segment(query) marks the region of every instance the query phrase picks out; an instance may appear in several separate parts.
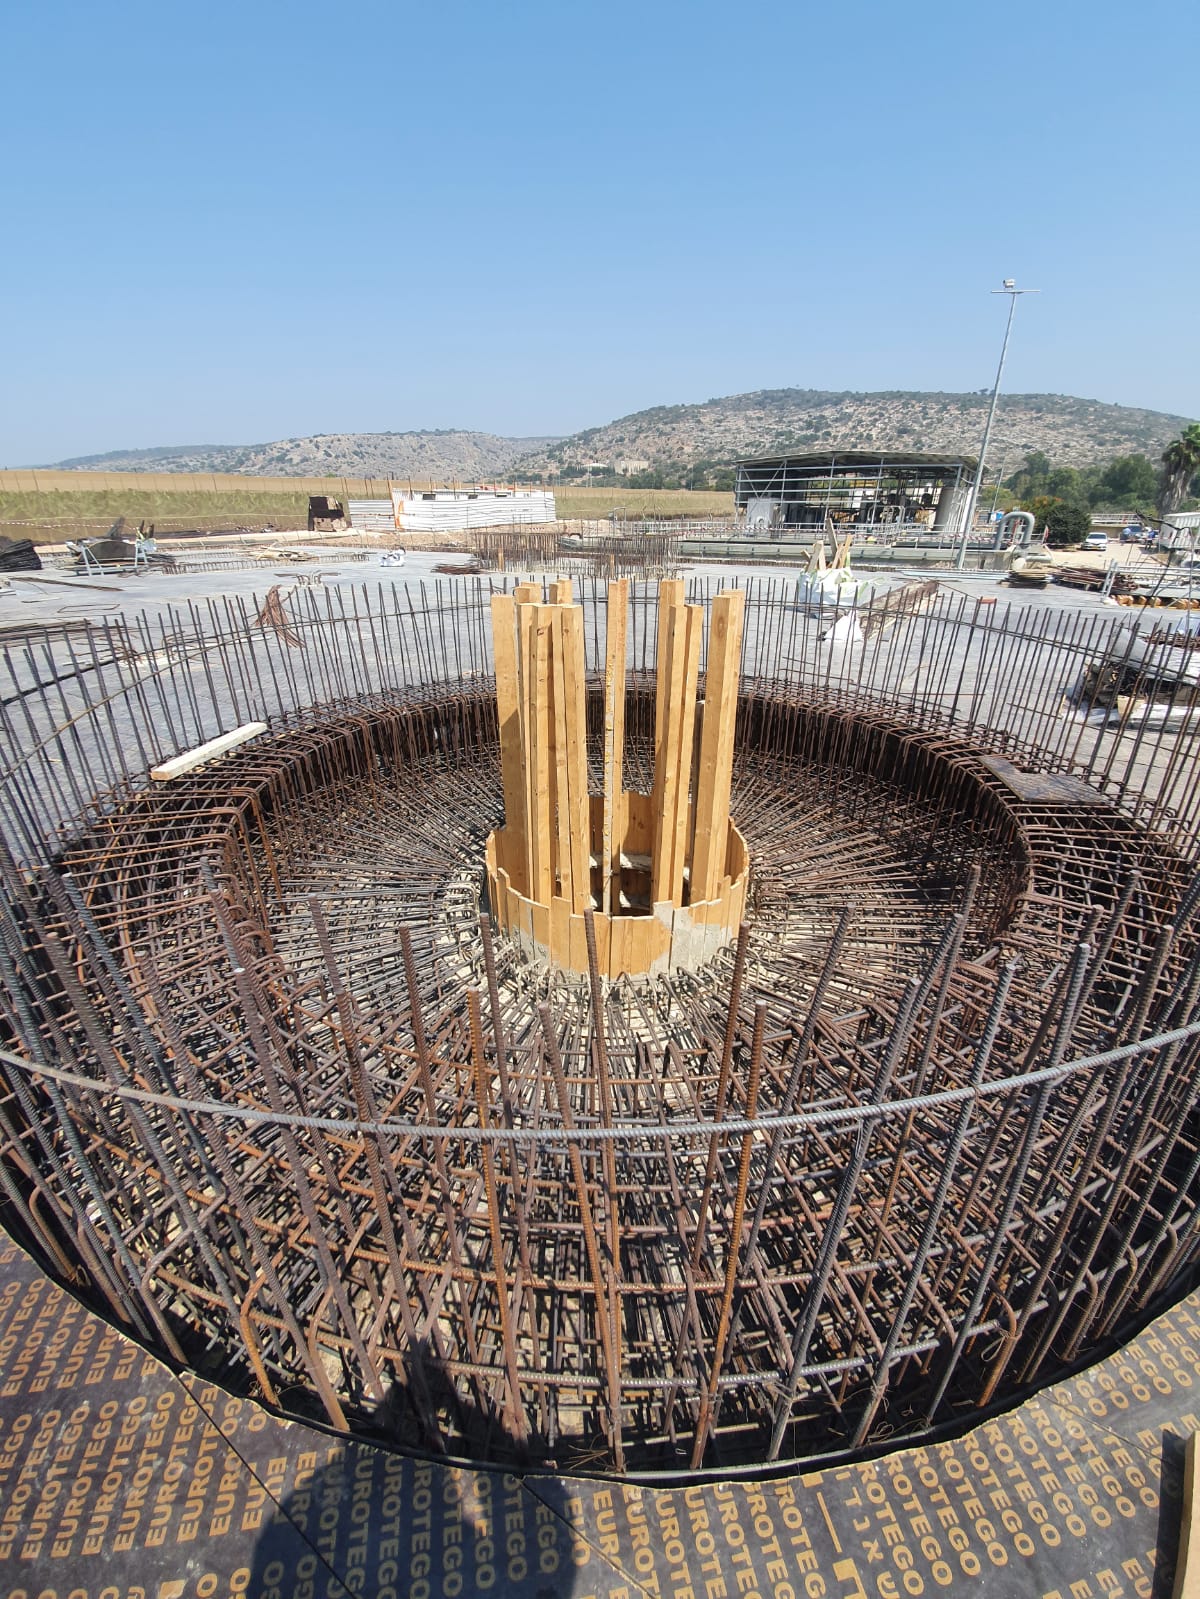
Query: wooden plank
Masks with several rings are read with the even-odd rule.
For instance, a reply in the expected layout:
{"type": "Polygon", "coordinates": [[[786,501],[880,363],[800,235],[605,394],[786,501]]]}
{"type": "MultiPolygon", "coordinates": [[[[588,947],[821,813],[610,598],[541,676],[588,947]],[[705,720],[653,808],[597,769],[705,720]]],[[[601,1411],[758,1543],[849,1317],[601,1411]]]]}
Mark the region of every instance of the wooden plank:
{"type": "Polygon", "coordinates": [[[511,595],[492,595],[491,604],[501,762],[502,788],[506,825],[513,839],[513,849],[518,853],[508,859],[524,859],[526,850],[525,786],[524,755],[522,742],[516,636],[516,607],[511,595]]]}
{"type": "Polygon", "coordinates": [[[531,582],[524,582],[516,585],[513,591],[513,599],[518,605],[525,604],[537,604],[542,602],[543,592],[540,584],[531,582]]]}
{"type": "Polygon", "coordinates": [[[552,894],[552,848],[550,710],[550,621],[545,606],[530,606],[532,622],[528,632],[528,664],[526,673],[528,798],[530,861],[530,898],[547,905],[552,894]]]}
{"type": "Polygon", "coordinates": [[[590,840],[590,806],[588,788],[587,743],[586,666],[582,607],[574,604],[563,607],[561,614],[567,746],[567,770],[572,909],[578,914],[591,907],[590,840]]]}
{"type": "Polygon", "coordinates": [[[558,578],[551,584],[551,598],[553,603],[565,606],[573,604],[572,580],[568,578],[558,578]]]}
{"type": "Polygon", "coordinates": [[[682,905],[683,879],[689,834],[688,827],[691,813],[690,789],[693,767],[692,759],[696,721],[696,697],[704,618],[703,608],[690,606],[685,608],[684,666],[682,694],[673,723],[677,751],[676,764],[676,791],[673,834],[668,841],[670,848],[666,896],[675,905],[682,905]]]}
{"type": "Polygon", "coordinates": [[[746,918],[747,901],[749,882],[749,874],[747,870],[738,881],[736,892],[731,908],[732,927],[739,927],[746,918]]]}
{"type": "Polygon", "coordinates": [[[554,762],[552,678],[551,661],[553,638],[552,612],[548,606],[538,605],[535,609],[535,640],[536,674],[534,687],[536,736],[537,742],[536,759],[531,763],[536,797],[535,812],[538,837],[537,854],[538,865],[536,902],[547,904],[554,894],[554,813],[553,806],[555,777],[554,762]]]}
{"type": "Polygon", "coordinates": [[[656,649],[655,747],[656,754],[653,793],[656,814],[661,793],[658,755],[666,714],[666,698],[668,690],[676,611],[683,606],[684,585],[681,579],[665,580],[660,581],[656,649]]]}
{"type": "Polygon", "coordinates": [[[226,753],[268,730],[268,724],[260,721],[246,723],[205,743],[153,767],[149,774],[151,779],[157,782],[167,782],[187,773],[226,753]]]}
{"type": "Polygon", "coordinates": [[[722,592],[713,602],[709,639],[707,679],[703,718],[691,866],[691,900],[695,902],[716,897],[725,867],[741,647],[744,622],[745,591],[735,589],[722,592]]]}
{"type": "Polygon", "coordinates": [[[550,946],[550,921],[551,911],[549,902],[533,901],[530,905],[530,915],[533,941],[543,951],[548,951],[550,946]]]}
{"type": "Polygon", "coordinates": [[[550,902],[550,935],[549,956],[556,965],[569,965],[571,912],[569,901],[556,895],[550,902]]]}
{"type": "Polygon", "coordinates": [[[1172,1599],[1200,1599],[1200,1507],[1196,1490],[1197,1432],[1192,1432],[1188,1438],[1185,1454],[1182,1515],[1176,1560],[1172,1599]]]}
{"type": "Polygon", "coordinates": [[[533,853],[534,809],[532,804],[534,779],[533,768],[533,752],[536,732],[533,687],[536,677],[534,629],[536,624],[536,613],[533,604],[519,603],[516,610],[517,624],[518,689],[522,746],[522,770],[524,801],[524,863],[520,891],[527,896],[533,893],[533,853]]]}
{"type": "Polygon", "coordinates": [[[625,932],[623,970],[638,973],[644,971],[647,963],[647,927],[652,918],[645,916],[635,916],[622,919],[621,924],[625,932]]]}
{"type": "Polygon", "coordinates": [[[653,814],[654,842],[652,848],[651,896],[653,902],[671,899],[670,885],[679,796],[679,752],[687,655],[688,608],[680,603],[671,605],[665,612],[660,605],[659,622],[660,635],[666,634],[663,662],[664,679],[658,693],[660,726],[656,728],[656,752],[653,814]]]}
{"type": "Polygon", "coordinates": [[[569,710],[566,691],[564,654],[563,607],[551,606],[545,608],[549,614],[550,628],[551,693],[552,697],[550,720],[552,755],[550,766],[552,789],[550,804],[553,846],[552,875],[556,892],[568,902],[572,900],[572,879],[568,762],[568,728],[569,710]]]}
{"type": "Polygon", "coordinates": [[[661,808],[663,775],[662,754],[666,733],[670,670],[676,606],[664,603],[660,597],[657,619],[656,656],[656,686],[654,732],[654,762],[651,793],[651,818],[657,818],[661,808]]]}
{"type": "Polygon", "coordinates": [[[629,918],[621,917],[614,917],[611,922],[610,947],[608,967],[608,976],[613,980],[627,968],[625,963],[627,930],[633,924],[629,918]]]}
{"type": "MultiPolygon", "coordinates": [[[[582,974],[588,973],[588,965],[585,921],[582,915],[571,915],[569,927],[569,948],[565,957],[565,963],[570,970],[582,974]]],[[[610,933],[608,920],[600,915],[594,920],[599,970],[603,973],[607,970],[610,933]]]]}
{"type": "Polygon", "coordinates": [[[608,593],[604,709],[605,713],[603,801],[601,839],[601,879],[602,909],[609,913],[613,907],[614,884],[619,882],[619,856],[623,838],[622,805],[625,721],[628,606],[628,581],[609,583],[608,593]]]}

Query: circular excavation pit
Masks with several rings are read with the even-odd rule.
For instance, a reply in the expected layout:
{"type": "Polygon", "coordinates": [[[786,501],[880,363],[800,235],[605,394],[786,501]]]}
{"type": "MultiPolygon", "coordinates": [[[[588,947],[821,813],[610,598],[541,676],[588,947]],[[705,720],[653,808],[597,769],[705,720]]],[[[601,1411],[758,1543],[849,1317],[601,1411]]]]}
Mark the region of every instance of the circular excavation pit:
{"type": "MultiPolygon", "coordinates": [[[[504,819],[499,723],[493,682],[466,678],[312,708],[198,771],[128,794],[37,869],[8,871],[13,908],[4,962],[30,1069],[9,1066],[2,1129],[6,1178],[40,1254],[149,1345],[282,1409],[411,1446],[487,1461],[620,1473],[820,1459],[925,1434],[1051,1378],[1127,1328],[1183,1277],[1198,1233],[1195,1009],[1200,979],[1185,853],[1068,773],[1029,770],[1027,754],[841,686],[747,675],[737,702],[730,812],[745,840],[750,870],[741,933],[704,962],[615,976],[543,958],[489,920],[486,841],[504,819]]],[[[623,765],[630,790],[653,792],[657,709],[654,675],[634,671],[624,693],[623,765]]],[[[589,784],[601,788],[606,718],[603,676],[592,664],[585,686],[589,784]]]]}

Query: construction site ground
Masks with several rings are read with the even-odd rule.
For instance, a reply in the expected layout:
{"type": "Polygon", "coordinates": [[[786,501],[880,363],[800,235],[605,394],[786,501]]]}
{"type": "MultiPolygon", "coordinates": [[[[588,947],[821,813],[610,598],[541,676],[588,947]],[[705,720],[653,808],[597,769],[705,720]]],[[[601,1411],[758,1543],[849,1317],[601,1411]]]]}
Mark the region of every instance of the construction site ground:
{"type": "MultiPolygon", "coordinates": [[[[161,1363],[50,1281],[23,1250],[0,1234],[0,1598],[157,1599],[332,1595],[461,1599],[487,1594],[549,1599],[715,1599],[963,1593],[1079,1599],[1171,1593],[1179,1537],[1186,1438],[1200,1427],[1200,1293],[1190,1295],[1101,1362],[959,1435],[854,1464],[752,1479],[739,1475],[655,1484],[476,1469],[402,1455],[291,1419],[161,1363]]],[[[18,574],[0,598],[0,628],[17,629],[244,596],[249,617],[274,582],[285,592],[310,575],[324,585],[463,581],[433,575],[437,553],[412,553],[402,569],[346,560],[314,543],[315,562],[298,567],[166,574],[18,574]]],[[[1009,591],[998,574],[944,574],[943,583],[980,601],[1110,614],[1101,596],[1063,588],[1009,591]]],[[[749,569],[696,566],[684,573],[737,579],[749,569]]],[[[774,568],[755,573],[786,582],[796,574],[774,568]]]]}
{"type": "Polygon", "coordinates": [[[75,1599],[206,1599],[370,1595],[378,1599],[473,1599],[486,1594],[527,1599],[734,1599],[958,1593],[1051,1599],[1113,1599],[1170,1594],[1179,1541],[1186,1437],[1200,1426],[1200,1294],[1191,1294],[1109,1358],[960,1436],[846,1466],[752,1479],[744,1476],[651,1484],[476,1469],[396,1453],[291,1420],[161,1363],[72,1299],[9,1240],[0,1239],[0,1593],[8,1599],[54,1594],[75,1599]]]}

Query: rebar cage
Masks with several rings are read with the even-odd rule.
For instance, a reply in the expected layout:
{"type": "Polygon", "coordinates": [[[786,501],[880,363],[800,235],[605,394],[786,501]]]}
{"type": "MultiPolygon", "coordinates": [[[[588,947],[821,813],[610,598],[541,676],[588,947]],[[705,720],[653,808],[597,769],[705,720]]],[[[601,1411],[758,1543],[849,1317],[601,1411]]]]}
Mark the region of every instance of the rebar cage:
{"type": "MultiPolygon", "coordinates": [[[[940,596],[920,609],[872,600],[846,645],[779,580],[749,586],[732,812],[751,848],[751,908],[737,944],[701,971],[606,983],[533,964],[491,932],[483,890],[483,841],[501,816],[486,582],[296,591],[284,612],[233,601],[13,639],[6,656],[0,1148],[5,1223],[60,1275],[151,1348],[291,1411],[433,1451],[569,1469],[674,1470],[838,1456],[964,1419],[1084,1358],[1186,1282],[1199,1244],[1197,754],[1186,717],[1169,732],[1097,725],[1063,707],[1064,692],[1129,644],[1105,619],[940,596]],[[154,762],[253,719],[269,730],[236,752],[166,785],[147,782],[154,762]]],[[[639,587],[631,614],[625,760],[647,787],[653,737],[654,592],[639,587]]],[[[605,659],[604,589],[585,590],[589,669],[605,659]]],[[[600,762],[599,675],[590,686],[590,760],[600,762]]]]}

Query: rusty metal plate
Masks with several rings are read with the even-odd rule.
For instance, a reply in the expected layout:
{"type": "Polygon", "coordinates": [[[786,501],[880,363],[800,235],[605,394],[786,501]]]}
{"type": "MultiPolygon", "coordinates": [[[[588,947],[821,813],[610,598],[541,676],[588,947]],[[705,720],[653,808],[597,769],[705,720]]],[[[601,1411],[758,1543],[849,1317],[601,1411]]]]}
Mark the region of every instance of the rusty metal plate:
{"type": "Polygon", "coordinates": [[[979,757],[980,764],[990,770],[1021,800],[1026,803],[1109,808],[1109,802],[1103,795],[1083,781],[1068,774],[1023,771],[1001,756],[986,754],[979,757]]]}

